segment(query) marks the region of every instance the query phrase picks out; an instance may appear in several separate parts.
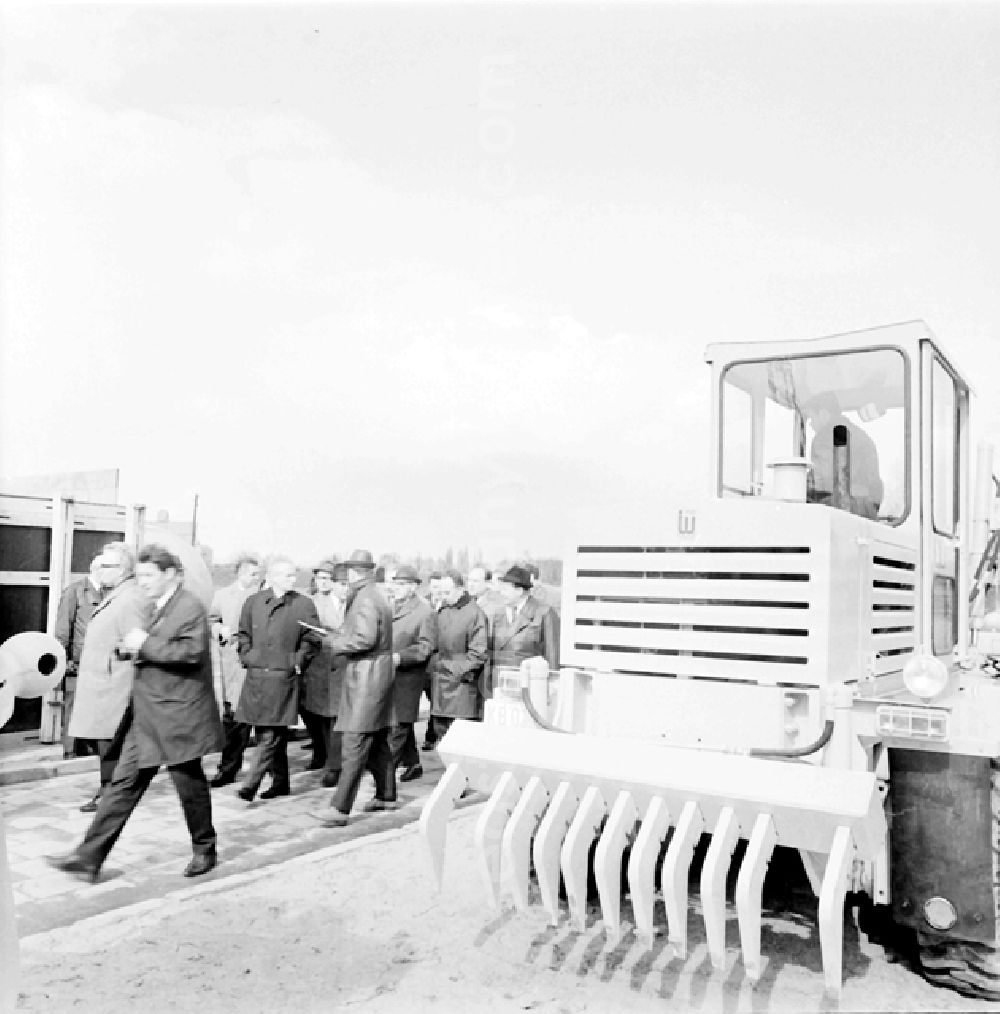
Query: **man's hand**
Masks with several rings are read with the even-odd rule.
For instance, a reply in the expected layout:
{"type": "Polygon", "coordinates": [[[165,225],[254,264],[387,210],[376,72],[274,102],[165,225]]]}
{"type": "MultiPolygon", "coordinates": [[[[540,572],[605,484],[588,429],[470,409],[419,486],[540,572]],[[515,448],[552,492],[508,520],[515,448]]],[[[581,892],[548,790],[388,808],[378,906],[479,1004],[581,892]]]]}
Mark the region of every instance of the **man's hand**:
{"type": "Polygon", "coordinates": [[[400,663],[400,657],[401,659],[400,653],[394,652],[392,656],[393,664],[394,668],[398,667],[400,663]]]}
{"type": "Polygon", "coordinates": [[[139,628],[134,628],[127,632],[122,641],[120,647],[124,650],[134,653],[141,648],[148,636],[147,632],[139,628]]]}
{"type": "Polygon", "coordinates": [[[231,629],[227,625],[220,622],[212,623],[212,634],[217,639],[220,644],[225,645],[231,640],[233,633],[231,629]]]}

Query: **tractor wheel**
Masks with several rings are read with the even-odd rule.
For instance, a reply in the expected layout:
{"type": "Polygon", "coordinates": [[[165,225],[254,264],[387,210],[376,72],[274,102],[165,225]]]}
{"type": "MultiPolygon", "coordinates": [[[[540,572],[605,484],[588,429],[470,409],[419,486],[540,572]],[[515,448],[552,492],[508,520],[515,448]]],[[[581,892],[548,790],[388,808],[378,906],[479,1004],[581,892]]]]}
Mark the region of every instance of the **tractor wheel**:
{"type": "Polygon", "coordinates": [[[994,906],[997,935],[993,945],[960,941],[942,941],[938,938],[924,940],[918,932],[920,970],[926,979],[934,984],[949,988],[965,996],[1000,1002],[1000,758],[991,761],[991,790],[994,906]]]}

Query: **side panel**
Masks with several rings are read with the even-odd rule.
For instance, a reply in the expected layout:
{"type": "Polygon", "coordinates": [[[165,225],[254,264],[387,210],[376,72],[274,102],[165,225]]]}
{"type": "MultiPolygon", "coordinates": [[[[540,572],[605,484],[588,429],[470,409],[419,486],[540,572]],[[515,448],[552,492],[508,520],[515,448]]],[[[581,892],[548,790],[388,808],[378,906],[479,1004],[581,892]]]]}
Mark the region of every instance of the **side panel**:
{"type": "Polygon", "coordinates": [[[957,923],[943,935],[953,938],[993,942],[997,932],[993,878],[991,775],[989,758],[895,749],[889,751],[890,781],[889,795],[893,915],[896,921],[933,936],[935,930],[924,919],[924,904],[933,897],[946,898],[956,908],[957,923]]]}

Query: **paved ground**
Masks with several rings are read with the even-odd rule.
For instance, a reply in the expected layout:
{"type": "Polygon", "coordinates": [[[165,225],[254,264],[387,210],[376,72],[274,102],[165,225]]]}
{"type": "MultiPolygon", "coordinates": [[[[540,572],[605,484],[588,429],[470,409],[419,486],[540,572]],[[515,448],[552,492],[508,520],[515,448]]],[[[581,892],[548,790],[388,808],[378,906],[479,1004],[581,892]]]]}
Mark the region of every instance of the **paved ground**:
{"type": "MultiPolygon", "coordinates": [[[[97,783],[96,770],[0,787],[0,806],[3,810],[20,937],[68,925],[86,917],[155,898],[165,898],[196,883],[180,875],[190,856],[190,844],[177,796],[165,771],[159,774],[131,818],[106,864],[99,884],[92,885],[52,869],[45,861],[46,854],[65,852],[80,840],[92,817],[79,812],[78,806],[92,795],[97,783]]],[[[362,836],[415,821],[442,768],[435,753],[423,753],[424,777],[398,786],[402,809],[392,813],[362,814],[359,807],[374,794],[371,778],[366,775],[351,825],[342,829],[324,829],[308,812],[334,792],[319,785],[319,773],[304,770],[309,754],[296,742],[289,744],[292,796],[247,804],[235,795],[235,785],[213,790],[213,818],[219,838],[220,865],[199,881],[221,880],[362,836]]],[[[206,773],[215,773],[215,757],[206,760],[206,773]]]]}

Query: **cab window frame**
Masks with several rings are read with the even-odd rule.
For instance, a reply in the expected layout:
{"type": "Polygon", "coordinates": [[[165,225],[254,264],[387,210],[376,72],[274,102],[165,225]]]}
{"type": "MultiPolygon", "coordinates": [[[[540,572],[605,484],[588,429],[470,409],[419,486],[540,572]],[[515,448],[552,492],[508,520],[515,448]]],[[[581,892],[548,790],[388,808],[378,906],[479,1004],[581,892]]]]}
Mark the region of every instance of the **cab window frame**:
{"type": "MultiPolygon", "coordinates": [[[[792,362],[805,359],[835,358],[847,355],[886,351],[896,353],[900,358],[902,366],[903,412],[902,480],[903,506],[898,516],[879,518],[878,522],[894,528],[903,525],[910,519],[913,509],[912,474],[913,434],[913,393],[911,384],[912,372],[911,358],[904,347],[895,344],[887,343],[876,345],[817,352],[806,352],[778,357],[755,357],[729,361],[719,373],[718,405],[717,416],[718,429],[716,498],[725,498],[723,479],[726,459],[724,454],[726,443],[725,412],[726,376],[733,367],[773,363],[781,361],[792,362]]],[[[737,385],[729,384],[734,390],[742,390],[737,385]]]]}

